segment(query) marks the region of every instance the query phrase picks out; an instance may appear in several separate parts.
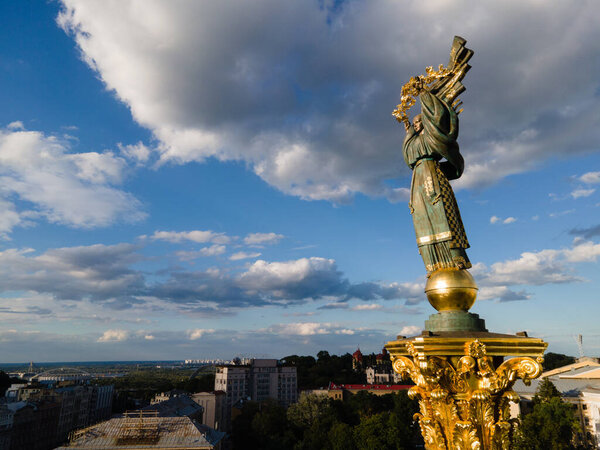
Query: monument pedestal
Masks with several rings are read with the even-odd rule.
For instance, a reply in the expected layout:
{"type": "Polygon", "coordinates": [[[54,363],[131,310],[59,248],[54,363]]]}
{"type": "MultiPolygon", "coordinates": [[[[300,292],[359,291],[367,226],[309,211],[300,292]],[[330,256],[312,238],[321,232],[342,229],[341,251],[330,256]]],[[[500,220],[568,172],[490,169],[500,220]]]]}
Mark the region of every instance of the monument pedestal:
{"type": "Polygon", "coordinates": [[[526,383],[542,374],[543,353],[548,345],[540,339],[528,337],[525,332],[514,335],[488,333],[483,319],[467,310],[476,302],[477,285],[466,269],[455,270],[440,270],[430,274],[425,290],[428,300],[438,311],[425,322],[425,329],[421,335],[408,338],[401,336],[385,345],[392,359],[394,371],[405,377],[410,377],[415,384],[408,392],[410,397],[419,399],[420,411],[417,415],[427,450],[471,449],[490,450],[510,448],[516,420],[510,417],[510,402],[519,402],[519,397],[511,388],[519,377],[526,383]]]}
{"type": "Polygon", "coordinates": [[[436,314],[432,314],[425,322],[425,330],[432,332],[446,332],[459,330],[466,331],[486,332],[485,321],[479,317],[479,315],[463,311],[442,311],[436,314]]]}
{"type": "Polygon", "coordinates": [[[516,419],[510,419],[510,402],[519,402],[519,396],[511,389],[518,377],[527,384],[541,374],[543,357],[547,344],[540,339],[527,337],[525,332],[515,335],[496,334],[485,331],[424,331],[422,335],[408,338],[399,335],[397,340],[388,342],[385,348],[389,351],[395,372],[410,378],[416,385],[409,390],[408,395],[419,400],[420,411],[417,415],[427,450],[468,449],[510,449],[516,419]]]}

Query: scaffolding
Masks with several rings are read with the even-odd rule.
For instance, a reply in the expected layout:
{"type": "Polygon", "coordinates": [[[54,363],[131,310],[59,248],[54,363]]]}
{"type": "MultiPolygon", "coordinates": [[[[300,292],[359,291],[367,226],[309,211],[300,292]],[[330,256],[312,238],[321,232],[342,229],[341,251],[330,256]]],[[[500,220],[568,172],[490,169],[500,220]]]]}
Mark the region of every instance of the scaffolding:
{"type": "Polygon", "coordinates": [[[156,444],[160,437],[160,435],[158,411],[126,411],[124,414],[124,421],[122,424],[121,429],[116,442],[117,445],[146,444],[156,444]]]}

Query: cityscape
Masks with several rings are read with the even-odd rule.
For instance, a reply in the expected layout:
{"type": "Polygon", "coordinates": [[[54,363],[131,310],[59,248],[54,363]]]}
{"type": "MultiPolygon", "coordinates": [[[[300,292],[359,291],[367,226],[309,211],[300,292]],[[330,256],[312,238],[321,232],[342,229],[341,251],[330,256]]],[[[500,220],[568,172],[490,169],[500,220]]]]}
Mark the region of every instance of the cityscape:
{"type": "Polygon", "coordinates": [[[600,447],[600,269],[600,77],[600,9],[592,2],[520,2],[315,0],[300,1],[36,0],[0,3],[0,101],[0,450],[160,448],[251,449],[584,449],[600,447]]]}

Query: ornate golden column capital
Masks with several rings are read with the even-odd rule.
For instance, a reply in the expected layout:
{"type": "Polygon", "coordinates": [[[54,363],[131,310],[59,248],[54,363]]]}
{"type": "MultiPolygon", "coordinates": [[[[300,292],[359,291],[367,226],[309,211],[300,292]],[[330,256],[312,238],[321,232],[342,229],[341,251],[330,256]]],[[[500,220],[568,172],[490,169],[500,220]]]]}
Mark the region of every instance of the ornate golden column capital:
{"type": "Polygon", "coordinates": [[[516,418],[510,418],[510,402],[519,402],[519,397],[511,388],[519,377],[526,383],[540,375],[542,371],[543,353],[547,344],[540,340],[523,336],[501,335],[481,332],[479,337],[467,336],[422,336],[390,342],[387,346],[392,358],[394,370],[406,378],[410,378],[416,385],[409,390],[409,396],[419,399],[420,411],[415,417],[419,422],[427,449],[509,449],[516,418]],[[519,354],[504,361],[504,356],[519,354]]]}

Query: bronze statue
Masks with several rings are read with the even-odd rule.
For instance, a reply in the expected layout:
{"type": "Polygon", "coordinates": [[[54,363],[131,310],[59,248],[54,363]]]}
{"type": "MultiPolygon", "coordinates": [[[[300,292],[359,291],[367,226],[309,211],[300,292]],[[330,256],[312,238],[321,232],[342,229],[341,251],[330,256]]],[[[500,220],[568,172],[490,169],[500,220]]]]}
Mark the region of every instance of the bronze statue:
{"type": "Polygon", "coordinates": [[[409,208],[412,215],[419,250],[429,274],[440,269],[466,269],[472,267],[466,252],[469,245],[454,194],[448,180],[458,179],[462,174],[465,165],[457,144],[458,130],[458,115],[461,110],[456,109],[460,104],[456,97],[465,89],[461,82],[470,67],[467,62],[474,53],[463,45],[467,42],[459,37],[455,37],[447,70],[442,66],[436,71],[428,67],[427,74],[412,78],[402,89],[402,102],[394,113],[399,122],[404,122],[406,134],[403,146],[403,153],[406,164],[413,170],[409,208]],[[421,101],[421,114],[417,115],[411,125],[406,114],[417,98],[421,101]]]}

